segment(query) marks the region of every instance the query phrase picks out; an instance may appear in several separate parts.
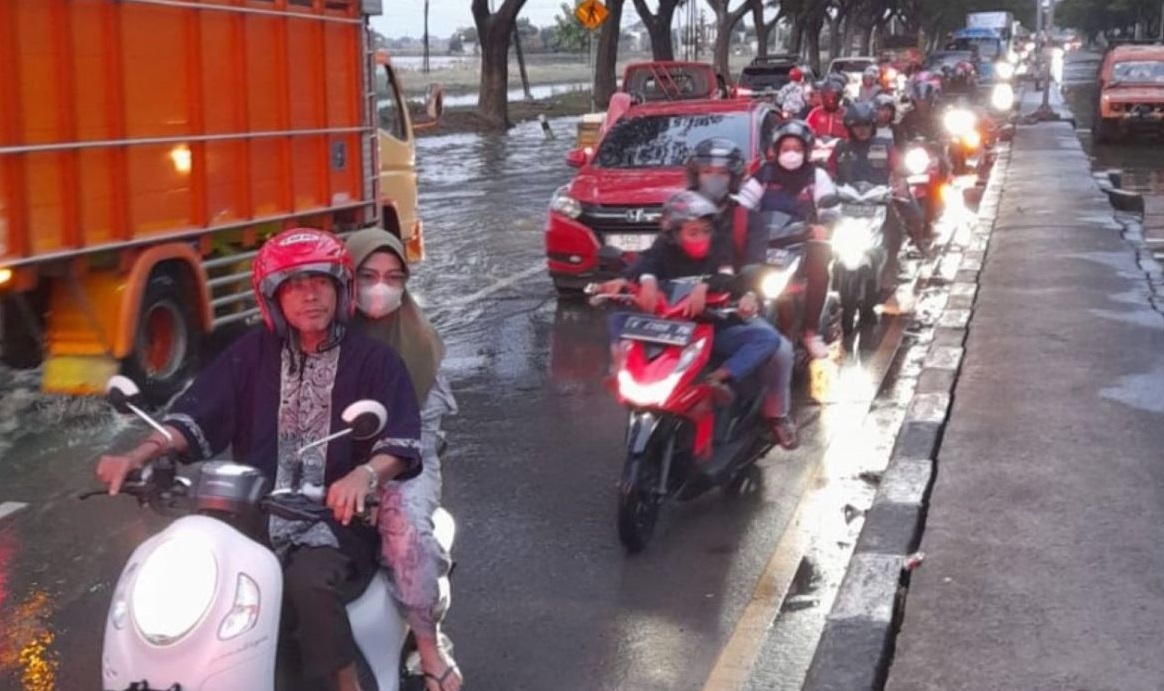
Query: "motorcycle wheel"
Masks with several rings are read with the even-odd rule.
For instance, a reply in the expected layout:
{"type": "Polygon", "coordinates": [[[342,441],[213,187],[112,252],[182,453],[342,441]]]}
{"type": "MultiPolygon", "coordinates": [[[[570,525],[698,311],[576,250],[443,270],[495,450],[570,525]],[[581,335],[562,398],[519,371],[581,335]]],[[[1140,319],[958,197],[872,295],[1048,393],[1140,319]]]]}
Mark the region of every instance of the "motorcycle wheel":
{"type": "Polygon", "coordinates": [[[861,302],[860,310],[858,316],[859,322],[862,328],[871,326],[877,322],[878,318],[875,308],[880,302],[880,290],[878,277],[873,276],[864,281],[864,296],[861,302]]]}
{"type": "Polygon", "coordinates": [[[753,464],[737,473],[724,488],[725,495],[732,499],[748,499],[762,497],[764,482],[763,473],[760,468],[753,464]]]}
{"type": "Polygon", "coordinates": [[[655,492],[651,489],[658,479],[656,472],[661,464],[660,449],[649,447],[643,454],[632,455],[627,458],[618,504],[617,523],[620,540],[629,553],[633,554],[642,551],[652,538],[657,521],[660,506],[660,502],[655,492]]]}
{"type": "Polygon", "coordinates": [[[858,278],[854,276],[846,276],[841,288],[840,298],[841,302],[841,310],[840,323],[842,331],[845,336],[851,335],[855,329],[858,312],[861,306],[860,283],[858,278]]]}

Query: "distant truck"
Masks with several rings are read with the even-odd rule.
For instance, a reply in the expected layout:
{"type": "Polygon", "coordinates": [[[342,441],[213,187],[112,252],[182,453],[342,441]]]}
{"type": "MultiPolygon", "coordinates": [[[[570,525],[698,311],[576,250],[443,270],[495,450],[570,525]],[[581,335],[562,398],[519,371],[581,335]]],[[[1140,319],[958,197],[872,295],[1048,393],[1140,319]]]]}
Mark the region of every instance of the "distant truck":
{"type": "Polygon", "coordinates": [[[0,0],[0,229],[0,356],[12,367],[43,365],[43,388],[54,393],[99,393],[110,375],[122,370],[137,380],[150,398],[161,402],[178,391],[195,369],[203,337],[221,327],[252,322],[257,312],[250,286],[250,263],[264,239],[288,227],[309,226],[338,232],[380,225],[401,236],[411,260],[423,255],[422,228],[417,209],[414,125],[388,54],[376,51],[368,16],[381,12],[377,0],[182,2],[163,0],[60,2],[0,0]]]}
{"type": "Polygon", "coordinates": [[[1009,41],[1012,37],[1015,21],[1013,13],[1002,11],[994,11],[992,12],[976,12],[967,14],[966,28],[975,29],[993,29],[999,32],[1001,38],[1009,41]]]}

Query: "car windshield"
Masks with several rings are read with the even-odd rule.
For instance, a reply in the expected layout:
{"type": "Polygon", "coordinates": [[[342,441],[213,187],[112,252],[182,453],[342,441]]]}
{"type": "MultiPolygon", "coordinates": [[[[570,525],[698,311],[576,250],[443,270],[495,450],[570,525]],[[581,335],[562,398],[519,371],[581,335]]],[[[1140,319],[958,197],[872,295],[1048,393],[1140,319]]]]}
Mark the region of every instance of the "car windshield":
{"type": "Polygon", "coordinates": [[[1112,71],[1112,81],[1121,82],[1164,83],[1164,62],[1156,61],[1135,61],[1133,62],[1121,62],[1114,65],[1112,71]]]}
{"type": "Polygon", "coordinates": [[[1000,56],[1001,48],[1001,43],[1000,39],[983,37],[984,38],[959,38],[954,41],[952,46],[955,50],[966,51],[976,49],[979,56],[983,59],[994,59],[1000,56]]]}
{"type": "Polygon", "coordinates": [[[760,65],[745,67],[742,71],[740,79],[740,85],[755,90],[761,90],[769,88],[778,89],[790,81],[789,73],[794,65],[760,65]]]}
{"type": "Polygon", "coordinates": [[[863,72],[865,69],[874,64],[872,60],[837,60],[832,65],[832,70],[835,72],[849,73],[850,72],[863,72]]]}
{"type": "Polygon", "coordinates": [[[972,62],[973,58],[973,53],[968,51],[961,51],[957,52],[948,52],[932,54],[927,60],[926,65],[927,69],[939,69],[945,66],[954,67],[960,62],[972,62]]]}
{"type": "Polygon", "coordinates": [[[693,149],[699,142],[714,137],[724,137],[734,142],[745,152],[751,152],[751,116],[747,113],[725,113],[719,114],[651,115],[627,118],[615,125],[603,139],[596,156],[594,165],[601,168],[625,168],[678,167],[683,165],[693,149]]]}

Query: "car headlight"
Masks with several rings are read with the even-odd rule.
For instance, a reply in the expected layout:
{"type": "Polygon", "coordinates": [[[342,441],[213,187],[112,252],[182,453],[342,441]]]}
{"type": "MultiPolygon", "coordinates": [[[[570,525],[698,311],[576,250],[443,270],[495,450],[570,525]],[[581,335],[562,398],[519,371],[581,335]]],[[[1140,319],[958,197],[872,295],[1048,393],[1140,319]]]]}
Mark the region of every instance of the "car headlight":
{"type": "Polygon", "coordinates": [[[706,339],[701,338],[685,347],[674,370],[660,381],[648,383],[637,382],[627,370],[621,370],[618,374],[619,394],[633,404],[640,406],[661,406],[669,399],[685,371],[690,368],[706,345],[706,339]]]}
{"type": "Polygon", "coordinates": [[[1012,110],[1015,104],[1015,96],[1013,87],[1009,84],[998,84],[992,89],[991,101],[994,108],[1001,111],[1008,111],[1012,110]]]}
{"type": "Polygon", "coordinates": [[[916,147],[908,151],[905,157],[905,165],[908,172],[912,175],[921,175],[926,173],[930,165],[930,157],[928,153],[924,148],[916,147]]]}
{"type": "Polygon", "coordinates": [[[775,270],[769,271],[762,281],[761,286],[761,291],[765,299],[770,300],[776,300],[784,291],[788,285],[795,271],[795,267],[789,267],[788,269],[782,270],[775,270]]]}
{"type": "Polygon", "coordinates": [[[861,264],[867,252],[872,247],[872,234],[869,222],[845,217],[835,229],[831,240],[833,249],[838,258],[847,269],[854,270],[861,264]]]}
{"type": "Polygon", "coordinates": [[[1014,76],[1015,68],[1011,62],[1005,61],[1001,61],[995,64],[996,73],[1001,79],[1008,80],[1014,76]]]}
{"type": "Polygon", "coordinates": [[[208,546],[200,541],[187,539],[171,539],[159,545],[142,563],[131,593],[132,616],[139,631],[151,644],[162,646],[174,643],[191,631],[201,620],[211,605],[216,591],[218,566],[214,554],[208,546]]]}
{"type": "Polygon", "coordinates": [[[235,597],[232,608],[223,619],[219,627],[218,636],[220,640],[225,641],[232,639],[250,630],[256,622],[260,613],[261,597],[260,590],[256,582],[245,573],[240,573],[237,578],[235,597]]]}
{"type": "Polygon", "coordinates": [[[567,194],[568,186],[564,186],[555,191],[550,203],[550,207],[551,211],[559,213],[574,220],[582,215],[582,207],[581,203],[567,194]]]}
{"type": "Polygon", "coordinates": [[[945,128],[951,135],[958,136],[964,136],[969,132],[974,130],[976,119],[974,115],[971,111],[960,108],[955,108],[948,111],[944,116],[943,120],[945,128]]]}

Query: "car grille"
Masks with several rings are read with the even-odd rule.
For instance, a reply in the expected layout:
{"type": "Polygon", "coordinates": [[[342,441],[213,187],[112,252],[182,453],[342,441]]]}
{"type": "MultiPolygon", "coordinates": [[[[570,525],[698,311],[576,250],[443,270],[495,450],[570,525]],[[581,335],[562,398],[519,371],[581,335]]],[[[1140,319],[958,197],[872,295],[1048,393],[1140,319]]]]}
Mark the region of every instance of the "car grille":
{"type": "Polygon", "coordinates": [[[600,236],[611,233],[653,233],[658,231],[662,210],[660,206],[612,206],[584,205],[582,215],[578,220],[589,227],[600,236]]]}
{"type": "Polygon", "coordinates": [[[1110,106],[1113,113],[1123,113],[1147,115],[1156,114],[1164,114],[1164,102],[1158,103],[1128,103],[1111,103],[1110,106]]]}

